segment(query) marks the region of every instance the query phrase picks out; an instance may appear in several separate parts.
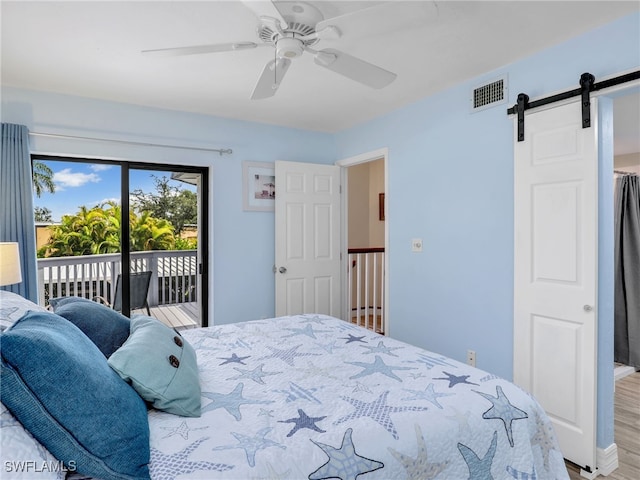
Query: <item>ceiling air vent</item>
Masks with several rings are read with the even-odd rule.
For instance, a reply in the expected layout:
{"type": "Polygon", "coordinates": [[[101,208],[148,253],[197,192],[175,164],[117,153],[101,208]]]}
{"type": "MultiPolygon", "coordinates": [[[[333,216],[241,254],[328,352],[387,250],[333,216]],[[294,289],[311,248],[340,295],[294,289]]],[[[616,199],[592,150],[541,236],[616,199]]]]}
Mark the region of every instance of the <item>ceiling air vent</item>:
{"type": "Polygon", "coordinates": [[[473,112],[481,110],[500,104],[505,103],[507,98],[507,82],[506,77],[504,77],[473,89],[471,99],[471,109],[473,112]]]}

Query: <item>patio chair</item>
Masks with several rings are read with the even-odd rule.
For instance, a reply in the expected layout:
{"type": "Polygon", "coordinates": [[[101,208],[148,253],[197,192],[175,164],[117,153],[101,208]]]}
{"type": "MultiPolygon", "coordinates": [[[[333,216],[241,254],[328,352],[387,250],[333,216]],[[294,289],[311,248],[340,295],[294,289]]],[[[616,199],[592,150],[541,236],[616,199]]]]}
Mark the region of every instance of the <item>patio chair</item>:
{"type": "MultiPolygon", "coordinates": [[[[145,271],[130,274],[130,311],[146,308],[147,314],[151,315],[147,299],[152,272],[150,271],[145,271]]],[[[93,301],[98,301],[110,307],[116,311],[122,312],[121,274],[118,274],[112,303],[110,303],[104,298],[100,296],[94,297],[93,301]]]]}

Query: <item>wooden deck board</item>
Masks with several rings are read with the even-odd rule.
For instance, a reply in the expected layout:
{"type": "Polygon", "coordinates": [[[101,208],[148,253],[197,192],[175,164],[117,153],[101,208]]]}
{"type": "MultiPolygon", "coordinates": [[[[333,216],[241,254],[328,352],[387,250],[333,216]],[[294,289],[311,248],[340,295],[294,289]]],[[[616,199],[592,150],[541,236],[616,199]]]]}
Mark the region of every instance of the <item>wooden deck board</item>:
{"type": "MultiPolygon", "coordinates": [[[[150,307],[152,317],[156,318],[171,328],[181,329],[194,328],[199,326],[199,314],[196,301],[188,303],[164,305],[150,307]]],[[[140,310],[135,313],[147,313],[143,310],[140,310]]]]}

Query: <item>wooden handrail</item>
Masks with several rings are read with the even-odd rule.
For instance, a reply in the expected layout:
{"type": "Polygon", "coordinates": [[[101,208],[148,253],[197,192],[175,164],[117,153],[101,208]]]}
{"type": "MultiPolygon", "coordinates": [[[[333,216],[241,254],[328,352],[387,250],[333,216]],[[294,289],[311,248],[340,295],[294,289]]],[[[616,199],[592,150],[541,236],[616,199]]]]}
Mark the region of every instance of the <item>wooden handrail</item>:
{"type": "Polygon", "coordinates": [[[348,250],[348,254],[353,254],[374,253],[382,253],[386,252],[384,247],[367,247],[365,248],[349,248],[348,250]]]}

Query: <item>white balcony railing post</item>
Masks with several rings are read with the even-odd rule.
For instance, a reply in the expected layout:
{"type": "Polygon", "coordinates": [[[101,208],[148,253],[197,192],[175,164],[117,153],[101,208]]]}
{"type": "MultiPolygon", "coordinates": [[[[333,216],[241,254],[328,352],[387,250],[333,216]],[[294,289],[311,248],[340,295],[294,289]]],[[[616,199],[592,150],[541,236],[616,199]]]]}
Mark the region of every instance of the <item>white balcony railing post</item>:
{"type": "MultiPolygon", "coordinates": [[[[103,254],[96,255],[45,258],[38,260],[38,271],[39,303],[45,307],[49,298],[65,296],[80,296],[91,299],[99,295],[112,298],[118,275],[121,271],[120,254],[103,254]]],[[[153,271],[149,295],[149,306],[193,301],[190,293],[198,284],[192,280],[197,274],[197,253],[194,249],[185,251],[158,251],[132,252],[132,271],[141,271],[148,270],[153,271]],[[175,289],[174,295],[170,294],[172,289],[175,289]]],[[[195,298],[199,298],[199,293],[195,291],[195,298]]]]}

